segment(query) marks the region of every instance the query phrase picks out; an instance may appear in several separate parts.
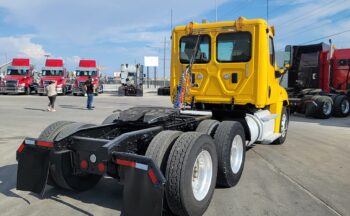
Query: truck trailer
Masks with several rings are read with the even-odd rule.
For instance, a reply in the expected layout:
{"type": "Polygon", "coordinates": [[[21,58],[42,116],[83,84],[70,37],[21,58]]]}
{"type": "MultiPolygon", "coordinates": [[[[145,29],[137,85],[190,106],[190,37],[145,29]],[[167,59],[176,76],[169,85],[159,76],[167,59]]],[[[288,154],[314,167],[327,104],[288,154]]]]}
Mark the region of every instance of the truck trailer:
{"type": "Polygon", "coordinates": [[[0,91],[2,94],[6,94],[10,93],[15,94],[23,94],[28,95],[32,93],[33,92],[37,93],[37,89],[38,85],[35,79],[34,78],[34,66],[30,64],[30,59],[24,58],[14,58],[10,66],[8,66],[6,75],[0,84],[0,91]]]}
{"type": "Polygon", "coordinates": [[[46,87],[49,83],[51,81],[56,81],[56,90],[58,94],[65,95],[68,93],[72,92],[72,85],[66,69],[64,66],[64,63],[62,59],[46,59],[45,63],[45,67],[42,68],[41,79],[40,79],[38,91],[39,95],[46,95],[46,87]]]}
{"type": "Polygon", "coordinates": [[[122,64],[121,67],[120,78],[121,76],[121,85],[118,89],[118,95],[121,96],[143,96],[143,81],[144,77],[143,70],[143,65],[139,64],[134,65],[130,64],[122,64]]]}
{"type": "Polygon", "coordinates": [[[47,184],[74,191],[83,191],[93,188],[105,174],[124,184],[122,215],[134,216],[145,215],[157,216],[162,214],[195,216],[203,214],[209,206],[216,186],[228,188],[238,184],[244,168],[246,149],[255,143],[276,144],[283,144],[286,140],[289,118],[289,105],[287,92],[279,83],[279,78],[286,70],[276,68],[274,45],[274,29],[261,19],[246,19],[241,17],[234,21],[210,23],[196,23],[192,22],[185,26],[175,27],[172,32],[171,67],[171,97],[174,107],[135,107],[112,113],[99,125],[86,124],[68,121],[59,121],[50,125],[36,138],[26,138],[17,150],[18,169],[17,182],[17,189],[42,194],[47,184]]]}
{"type": "Polygon", "coordinates": [[[75,96],[80,95],[84,95],[85,91],[83,87],[84,83],[87,81],[89,76],[91,76],[93,80],[93,82],[92,82],[96,89],[95,95],[97,96],[98,94],[103,93],[103,86],[101,82],[100,81],[100,72],[98,66],[97,68],[96,60],[80,60],[79,65],[75,72],[76,77],[75,80],[73,88],[73,95],[75,96]]]}
{"type": "Polygon", "coordinates": [[[328,45],[324,43],[299,46],[286,46],[286,58],[285,63],[290,65],[288,73],[288,93],[292,112],[304,113],[307,116],[325,119],[330,118],[332,115],[338,117],[345,117],[349,115],[350,111],[350,49],[334,49],[332,45],[328,45]]]}

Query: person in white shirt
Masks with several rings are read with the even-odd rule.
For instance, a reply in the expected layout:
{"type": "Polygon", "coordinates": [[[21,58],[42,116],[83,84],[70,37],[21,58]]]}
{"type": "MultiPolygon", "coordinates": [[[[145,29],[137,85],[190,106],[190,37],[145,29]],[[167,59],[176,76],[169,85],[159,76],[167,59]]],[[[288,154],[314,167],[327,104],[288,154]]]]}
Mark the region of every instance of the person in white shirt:
{"type": "Polygon", "coordinates": [[[54,107],[54,105],[56,98],[57,94],[56,87],[57,81],[50,81],[48,86],[46,88],[47,93],[49,100],[48,108],[47,110],[51,112],[55,112],[56,111],[54,107]]]}

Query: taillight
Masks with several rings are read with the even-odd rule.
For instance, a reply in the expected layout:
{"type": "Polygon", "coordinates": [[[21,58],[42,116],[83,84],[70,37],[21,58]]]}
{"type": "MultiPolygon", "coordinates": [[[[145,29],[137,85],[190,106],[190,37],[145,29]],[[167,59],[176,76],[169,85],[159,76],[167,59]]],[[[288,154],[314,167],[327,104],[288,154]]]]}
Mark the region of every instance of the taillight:
{"type": "Polygon", "coordinates": [[[88,164],[87,160],[82,160],[80,163],[80,168],[83,169],[87,169],[88,168],[88,164]]]}
{"type": "Polygon", "coordinates": [[[101,162],[101,163],[98,164],[98,168],[99,172],[104,173],[106,169],[106,165],[105,164],[101,162]]]}
{"type": "Polygon", "coordinates": [[[17,153],[21,153],[24,149],[25,145],[23,142],[19,147],[17,151],[19,152],[17,153]]]}

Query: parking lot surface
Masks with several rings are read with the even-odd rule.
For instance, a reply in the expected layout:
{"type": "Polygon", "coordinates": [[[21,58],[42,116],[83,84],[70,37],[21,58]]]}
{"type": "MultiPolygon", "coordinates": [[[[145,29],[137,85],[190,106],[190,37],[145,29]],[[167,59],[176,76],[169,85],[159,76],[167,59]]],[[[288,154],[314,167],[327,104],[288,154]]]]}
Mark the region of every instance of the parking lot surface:
{"type": "MultiPolygon", "coordinates": [[[[230,189],[216,189],[211,203],[204,216],[281,215],[285,216],[306,215],[350,215],[350,118],[332,118],[328,120],[309,119],[301,116],[292,116],[287,139],[284,145],[256,145],[248,150],[243,175],[238,185],[230,189]]],[[[15,152],[24,137],[37,137],[46,126],[53,122],[61,120],[69,120],[89,123],[100,124],[114,109],[124,109],[134,106],[172,106],[168,96],[157,96],[155,92],[147,92],[144,97],[120,97],[108,94],[103,94],[95,98],[95,110],[89,111],[85,109],[86,103],[86,97],[61,96],[57,98],[56,113],[46,112],[47,97],[33,96],[0,95],[0,215],[120,215],[122,196],[122,187],[114,179],[106,177],[92,190],[80,193],[76,193],[57,188],[47,187],[46,192],[43,198],[30,193],[16,190],[16,177],[17,163],[15,159],[15,152]]]]}

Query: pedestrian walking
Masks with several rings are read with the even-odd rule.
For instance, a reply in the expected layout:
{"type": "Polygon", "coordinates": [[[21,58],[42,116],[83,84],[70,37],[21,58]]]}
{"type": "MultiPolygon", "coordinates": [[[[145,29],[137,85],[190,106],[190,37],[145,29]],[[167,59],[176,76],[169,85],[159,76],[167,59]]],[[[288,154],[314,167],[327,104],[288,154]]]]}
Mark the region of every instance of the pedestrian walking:
{"type": "Polygon", "coordinates": [[[93,84],[93,81],[91,76],[89,76],[87,81],[84,84],[84,88],[87,95],[87,108],[88,110],[92,110],[94,108],[93,103],[93,99],[95,91],[96,90],[93,84]]]}
{"type": "Polygon", "coordinates": [[[57,81],[50,81],[48,86],[46,88],[47,93],[49,101],[48,108],[47,110],[51,112],[55,112],[56,111],[54,105],[56,98],[57,94],[56,87],[57,81]]]}

